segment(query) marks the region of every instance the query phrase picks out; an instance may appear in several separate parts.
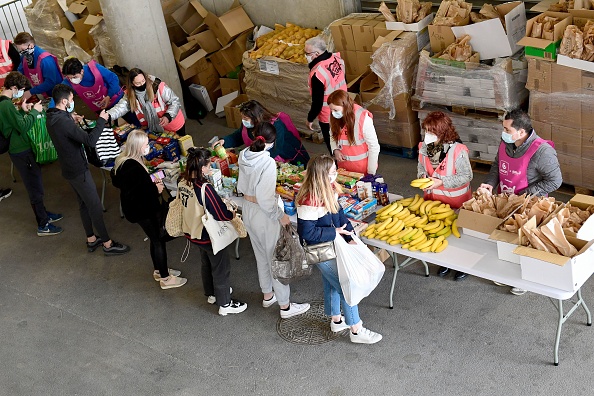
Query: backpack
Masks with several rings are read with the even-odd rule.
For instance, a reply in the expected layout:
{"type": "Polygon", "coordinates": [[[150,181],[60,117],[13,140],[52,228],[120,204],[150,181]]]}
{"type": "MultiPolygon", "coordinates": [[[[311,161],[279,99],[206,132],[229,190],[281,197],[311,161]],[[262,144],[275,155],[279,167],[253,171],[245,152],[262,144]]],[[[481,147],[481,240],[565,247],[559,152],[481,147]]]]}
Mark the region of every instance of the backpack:
{"type": "MultiPolygon", "coordinates": [[[[87,161],[92,165],[100,168],[106,166],[112,165],[116,158],[121,152],[120,146],[118,145],[114,135],[113,128],[105,126],[94,148],[84,145],[85,153],[87,157],[87,161]]],[[[83,119],[84,123],[81,128],[87,132],[90,132],[93,128],[86,119],[83,119]]]]}

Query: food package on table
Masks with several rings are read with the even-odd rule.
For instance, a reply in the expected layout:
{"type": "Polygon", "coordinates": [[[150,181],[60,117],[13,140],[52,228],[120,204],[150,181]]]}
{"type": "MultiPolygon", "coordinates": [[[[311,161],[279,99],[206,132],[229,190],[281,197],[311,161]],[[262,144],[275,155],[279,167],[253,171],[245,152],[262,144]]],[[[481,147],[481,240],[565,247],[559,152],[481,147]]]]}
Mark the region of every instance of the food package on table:
{"type": "Polygon", "coordinates": [[[339,168],[337,171],[338,174],[344,176],[356,179],[358,180],[364,177],[364,175],[363,173],[355,172],[348,171],[342,168],[339,168]]]}
{"type": "MultiPolygon", "coordinates": [[[[396,22],[396,19],[389,9],[385,2],[382,2],[379,7],[378,9],[382,14],[387,22],[396,22]]],[[[397,5],[397,9],[398,11],[398,7],[397,5]]]]}
{"type": "Polygon", "coordinates": [[[469,61],[473,54],[472,48],[470,44],[471,36],[469,35],[464,35],[459,38],[453,43],[448,46],[444,51],[436,55],[436,58],[447,60],[463,62],[469,61]]]}
{"type": "Polygon", "coordinates": [[[505,21],[494,6],[491,4],[485,3],[482,7],[478,13],[474,12],[471,12],[470,15],[471,20],[473,23],[477,23],[493,19],[500,19],[505,28],[505,21]]]}
{"type": "Polygon", "coordinates": [[[558,254],[567,257],[574,257],[578,252],[576,248],[568,242],[561,225],[558,219],[555,217],[539,228],[526,226],[522,227],[522,232],[526,237],[531,245],[536,249],[558,254]]]}
{"type": "Polygon", "coordinates": [[[261,36],[256,39],[256,49],[249,53],[250,58],[257,59],[267,56],[272,56],[298,63],[308,64],[305,57],[304,46],[306,40],[319,35],[322,31],[315,29],[305,28],[289,23],[285,26],[279,25],[275,25],[275,30],[261,36]]]}
{"type": "Polygon", "coordinates": [[[571,58],[579,59],[582,57],[584,40],[583,33],[577,26],[573,25],[568,25],[564,32],[563,37],[560,48],[560,54],[567,56],[571,58]]]}
{"type": "Polygon", "coordinates": [[[550,216],[554,212],[558,209],[559,205],[553,197],[524,196],[517,196],[511,195],[507,200],[511,199],[514,202],[510,206],[501,208],[501,214],[508,213],[511,208],[517,208],[513,216],[507,219],[499,228],[499,229],[514,233],[523,227],[530,219],[534,219],[536,227],[538,226],[550,216]],[[524,201],[519,206],[520,201],[524,201]]]}
{"type": "Polygon", "coordinates": [[[469,16],[473,4],[464,2],[463,0],[444,0],[440,5],[433,23],[434,25],[449,26],[458,26],[465,22],[469,16]]]}
{"type": "Polygon", "coordinates": [[[585,210],[583,210],[568,203],[564,208],[559,211],[555,216],[559,221],[563,229],[563,230],[572,232],[577,233],[580,229],[584,223],[594,212],[594,205],[590,206],[585,210]]]}

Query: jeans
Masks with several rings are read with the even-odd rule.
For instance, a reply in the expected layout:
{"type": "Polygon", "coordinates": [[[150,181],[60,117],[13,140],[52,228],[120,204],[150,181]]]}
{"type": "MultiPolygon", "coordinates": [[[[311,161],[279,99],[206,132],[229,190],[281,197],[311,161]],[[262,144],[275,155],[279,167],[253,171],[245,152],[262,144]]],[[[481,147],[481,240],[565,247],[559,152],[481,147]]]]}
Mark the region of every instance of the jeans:
{"type": "Polygon", "coordinates": [[[156,214],[152,217],[138,221],[138,223],[146,234],[150,241],[150,253],[154,268],[154,269],[159,271],[161,278],[165,278],[169,276],[167,260],[166,242],[162,235],[161,228],[161,223],[159,218],[156,214]]]}
{"type": "Polygon", "coordinates": [[[329,316],[337,316],[341,314],[341,304],[346,324],[349,326],[354,326],[360,322],[360,318],[358,312],[358,306],[349,306],[344,298],[339,280],[336,259],[316,264],[322,274],[324,293],[324,304],[325,314],[329,316]]]}
{"type": "Polygon", "coordinates": [[[330,141],[331,137],[330,136],[330,124],[328,123],[321,122],[319,121],[320,128],[327,148],[331,156],[332,155],[333,155],[331,148],[330,141]]]}

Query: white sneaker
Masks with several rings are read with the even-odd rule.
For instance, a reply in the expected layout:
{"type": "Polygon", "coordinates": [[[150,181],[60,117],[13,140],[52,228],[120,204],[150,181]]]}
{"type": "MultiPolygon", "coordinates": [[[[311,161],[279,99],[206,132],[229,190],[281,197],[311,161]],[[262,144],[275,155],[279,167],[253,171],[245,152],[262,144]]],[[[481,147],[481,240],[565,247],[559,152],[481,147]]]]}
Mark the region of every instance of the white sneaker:
{"type": "MultiPolygon", "coordinates": [[[[207,302],[210,304],[215,304],[216,302],[216,297],[212,295],[210,295],[209,297],[208,295],[207,302]]],[[[232,294],[233,290],[231,286],[230,289],[230,294],[232,294]]]]}
{"type": "Polygon", "coordinates": [[[270,300],[263,300],[262,305],[265,308],[267,308],[271,306],[277,302],[276,296],[274,293],[272,297],[270,300]]]}
{"type": "MultiPolygon", "coordinates": [[[[169,275],[176,276],[174,277],[178,277],[181,275],[181,271],[180,271],[173,269],[168,269],[169,271],[169,275]]],[[[156,282],[161,280],[160,272],[157,270],[156,269],[153,273],[153,276],[156,282]]]]}
{"type": "Polygon", "coordinates": [[[246,310],[247,308],[247,304],[236,300],[231,300],[229,304],[227,306],[223,306],[219,307],[219,312],[218,310],[219,315],[224,316],[228,314],[235,314],[240,313],[246,310]]]}
{"type": "Polygon", "coordinates": [[[513,294],[518,296],[523,295],[528,291],[520,288],[514,287],[509,291],[513,294]]]}
{"type": "Polygon", "coordinates": [[[281,318],[285,319],[302,314],[306,312],[310,309],[310,304],[308,303],[290,303],[289,310],[286,311],[281,309],[280,314],[281,318]]]}
{"type": "Polygon", "coordinates": [[[186,284],[187,280],[186,278],[178,277],[170,275],[169,277],[160,279],[160,287],[163,289],[167,289],[180,287],[186,284]]]}
{"type": "Polygon", "coordinates": [[[349,328],[349,327],[351,327],[346,324],[344,316],[341,316],[341,323],[336,323],[331,319],[330,325],[332,333],[333,332],[340,332],[349,328]]]}
{"type": "Polygon", "coordinates": [[[361,325],[356,335],[350,332],[350,341],[354,343],[371,344],[377,343],[382,339],[382,335],[365,328],[361,325]]]}
{"type": "Polygon", "coordinates": [[[509,285],[505,285],[505,284],[494,281],[493,282],[494,284],[498,286],[507,286],[509,285]]]}

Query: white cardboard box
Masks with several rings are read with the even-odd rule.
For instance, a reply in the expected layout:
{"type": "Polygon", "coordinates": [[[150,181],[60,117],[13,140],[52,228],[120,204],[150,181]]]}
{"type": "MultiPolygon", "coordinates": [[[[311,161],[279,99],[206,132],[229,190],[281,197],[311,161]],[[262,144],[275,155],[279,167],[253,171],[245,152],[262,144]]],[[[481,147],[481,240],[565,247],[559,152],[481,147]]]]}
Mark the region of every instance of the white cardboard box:
{"type": "Polygon", "coordinates": [[[427,27],[434,19],[434,13],[431,13],[422,20],[420,22],[407,24],[403,22],[386,22],[386,28],[389,30],[395,30],[412,31],[416,32],[421,31],[427,27]]]}
{"type": "Polygon", "coordinates": [[[225,113],[224,108],[225,106],[239,95],[239,91],[236,91],[223,96],[219,98],[218,98],[216,106],[215,115],[220,118],[225,117],[225,113]]]}
{"type": "Polygon", "coordinates": [[[574,68],[584,70],[590,72],[594,72],[594,62],[587,61],[579,59],[574,59],[564,55],[557,55],[557,64],[574,68]]]}
{"type": "Polygon", "coordinates": [[[490,239],[491,239],[496,241],[497,245],[498,259],[518,264],[520,264],[520,256],[512,252],[518,247],[519,239],[517,234],[512,233],[500,230],[496,230],[490,235],[490,239]]]}

